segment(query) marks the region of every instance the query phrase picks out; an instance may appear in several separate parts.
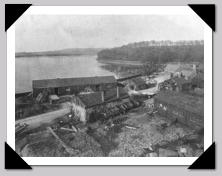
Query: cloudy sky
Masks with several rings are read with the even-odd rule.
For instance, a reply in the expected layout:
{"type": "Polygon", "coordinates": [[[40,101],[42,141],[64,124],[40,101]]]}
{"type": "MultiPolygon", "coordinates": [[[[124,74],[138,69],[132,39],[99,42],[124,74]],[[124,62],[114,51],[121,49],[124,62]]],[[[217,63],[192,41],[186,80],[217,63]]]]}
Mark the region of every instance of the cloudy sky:
{"type": "Polygon", "coordinates": [[[15,45],[16,52],[42,51],[62,49],[67,48],[101,48],[114,47],[123,45],[134,42],[153,40],[196,40],[203,39],[203,25],[201,21],[193,18],[192,16],[164,15],[109,15],[54,15],[27,15],[22,17],[16,22],[15,45]]]}

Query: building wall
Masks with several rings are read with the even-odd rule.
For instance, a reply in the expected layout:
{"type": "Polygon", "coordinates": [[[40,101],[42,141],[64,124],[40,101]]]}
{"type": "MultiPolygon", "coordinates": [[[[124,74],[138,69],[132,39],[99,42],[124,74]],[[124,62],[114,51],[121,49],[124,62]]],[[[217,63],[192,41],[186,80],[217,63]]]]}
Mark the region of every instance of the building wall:
{"type": "Polygon", "coordinates": [[[118,104],[121,102],[122,103],[128,101],[125,99],[121,101],[115,102],[111,102],[104,104],[99,105],[89,108],[85,108],[84,104],[83,104],[79,98],[75,96],[73,99],[73,111],[76,117],[77,116],[81,122],[85,122],[89,120],[91,113],[95,111],[99,112],[103,112],[105,109],[116,106],[118,104]]]}
{"type": "Polygon", "coordinates": [[[192,90],[192,84],[190,83],[186,83],[182,84],[174,85],[171,83],[166,83],[168,82],[160,84],[159,89],[160,90],[170,90],[179,92],[182,91],[186,92],[192,90]]]}
{"type": "Polygon", "coordinates": [[[191,83],[187,83],[182,85],[181,86],[181,91],[190,91],[192,88],[192,84],[191,83]]]}
{"type": "MultiPolygon", "coordinates": [[[[35,97],[36,98],[39,94],[40,93],[44,91],[45,90],[49,91],[50,92],[52,91],[49,89],[43,89],[37,88],[33,88],[33,97],[35,97]]],[[[52,93],[51,92],[51,94],[52,94],[52,93]]]]}
{"type": "Polygon", "coordinates": [[[196,129],[194,130],[198,129],[203,128],[204,124],[204,117],[198,114],[193,113],[186,110],[182,108],[179,108],[173,105],[166,103],[162,101],[158,100],[155,99],[155,109],[157,110],[158,114],[164,117],[168,118],[172,120],[176,120],[176,118],[179,122],[189,126],[190,127],[196,129]]]}
{"type": "MultiPolygon", "coordinates": [[[[84,91],[84,89],[88,87],[92,89],[94,91],[99,91],[101,90],[114,88],[116,85],[116,83],[110,83],[106,84],[92,85],[76,86],[60,87],[58,87],[58,94],[59,96],[64,95],[76,94],[82,91],[84,91]]],[[[56,94],[55,89],[57,88],[33,88],[33,96],[36,97],[37,97],[39,93],[43,92],[45,90],[46,92],[47,90],[49,94],[56,94]]]]}

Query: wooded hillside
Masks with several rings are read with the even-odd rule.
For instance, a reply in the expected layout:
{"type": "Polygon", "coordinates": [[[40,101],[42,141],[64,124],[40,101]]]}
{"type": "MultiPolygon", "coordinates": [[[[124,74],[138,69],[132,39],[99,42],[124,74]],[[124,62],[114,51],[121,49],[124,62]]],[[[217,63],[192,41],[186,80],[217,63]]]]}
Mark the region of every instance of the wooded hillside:
{"type": "Polygon", "coordinates": [[[126,45],[119,47],[109,49],[105,49],[97,53],[99,61],[100,60],[128,60],[132,61],[137,60],[147,62],[157,62],[161,63],[172,62],[203,62],[204,56],[204,44],[202,40],[200,41],[180,41],[176,42],[168,41],[150,41],[134,43],[126,45]]]}

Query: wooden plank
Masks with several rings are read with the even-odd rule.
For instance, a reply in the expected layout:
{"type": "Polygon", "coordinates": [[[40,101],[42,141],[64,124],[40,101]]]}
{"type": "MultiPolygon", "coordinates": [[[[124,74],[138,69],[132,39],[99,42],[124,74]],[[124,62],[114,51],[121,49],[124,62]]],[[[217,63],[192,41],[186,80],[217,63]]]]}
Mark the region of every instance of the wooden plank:
{"type": "Polygon", "coordinates": [[[51,127],[47,127],[47,128],[52,135],[57,139],[62,146],[63,147],[65,148],[66,152],[70,154],[71,155],[75,154],[74,153],[74,150],[66,145],[59,137],[53,130],[51,127]]]}
{"type": "Polygon", "coordinates": [[[73,132],[77,132],[75,130],[67,128],[62,127],[59,129],[66,131],[73,132]]]}

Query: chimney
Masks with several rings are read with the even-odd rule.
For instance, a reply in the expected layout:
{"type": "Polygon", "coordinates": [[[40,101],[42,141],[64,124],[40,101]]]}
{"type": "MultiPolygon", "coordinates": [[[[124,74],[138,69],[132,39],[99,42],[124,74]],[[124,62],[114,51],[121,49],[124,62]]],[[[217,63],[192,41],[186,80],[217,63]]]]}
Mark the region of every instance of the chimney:
{"type": "Polygon", "coordinates": [[[102,102],[104,102],[105,101],[104,96],[105,93],[103,89],[101,93],[102,102]]]}
{"type": "Polygon", "coordinates": [[[116,95],[117,93],[117,100],[119,97],[119,86],[117,84],[117,90],[116,95]]]}

